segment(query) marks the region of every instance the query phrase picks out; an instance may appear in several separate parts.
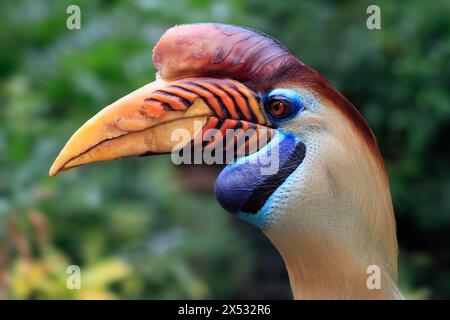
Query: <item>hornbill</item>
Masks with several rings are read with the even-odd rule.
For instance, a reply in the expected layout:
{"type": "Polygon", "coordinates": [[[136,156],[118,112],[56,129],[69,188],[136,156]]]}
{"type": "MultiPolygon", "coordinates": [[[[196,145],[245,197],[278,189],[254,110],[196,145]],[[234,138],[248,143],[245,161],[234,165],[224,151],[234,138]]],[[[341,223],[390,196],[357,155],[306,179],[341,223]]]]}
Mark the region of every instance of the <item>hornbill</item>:
{"type": "MultiPolygon", "coordinates": [[[[187,144],[200,146],[205,150],[224,141],[218,134],[239,127],[244,133],[253,130],[245,139],[243,152],[234,152],[235,157],[218,176],[214,191],[219,202],[227,211],[259,227],[281,253],[287,268],[294,298],[317,299],[388,299],[403,298],[397,287],[397,243],[392,203],[387,175],[373,133],[357,109],[319,74],[294,57],[281,43],[267,35],[248,28],[211,23],[174,26],[166,31],[154,48],[153,60],[157,69],[156,80],[131,93],[103,109],[74,133],[57,157],[50,170],[51,176],[80,165],[132,156],[173,152],[180,143],[170,136],[175,130],[183,128],[195,137],[206,134],[207,129],[217,129],[206,143],[193,137],[187,144]],[[245,161],[260,155],[269,155],[276,146],[279,170],[264,174],[256,161],[245,161]],[[379,276],[379,286],[370,286],[370,276],[379,276]],[[250,148],[250,142],[264,141],[265,145],[250,148]]],[[[232,139],[232,147],[243,139],[232,139]]]]}

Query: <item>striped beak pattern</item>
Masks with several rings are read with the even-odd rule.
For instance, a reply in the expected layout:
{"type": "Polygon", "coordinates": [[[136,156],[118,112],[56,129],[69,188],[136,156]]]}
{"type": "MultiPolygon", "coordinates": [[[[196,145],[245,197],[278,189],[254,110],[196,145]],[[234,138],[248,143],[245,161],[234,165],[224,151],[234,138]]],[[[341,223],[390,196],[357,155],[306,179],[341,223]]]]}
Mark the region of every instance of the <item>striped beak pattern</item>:
{"type": "Polygon", "coordinates": [[[173,81],[157,80],[120,99],[102,110],[76,131],[63,148],[50,169],[50,175],[54,176],[60,172],[81,165],[127,157],[174,152],[189,146],[206,150],[210,149],[233,154],[233,158],[254,153],[271,139],[275,132],[264,113],[261,99],[257,94],[238,81],[225,78],[198,77],[182,79],[173,81]],[[189,133],[189,138],[181,144],[174,134],[179,130],[189,133]]]}

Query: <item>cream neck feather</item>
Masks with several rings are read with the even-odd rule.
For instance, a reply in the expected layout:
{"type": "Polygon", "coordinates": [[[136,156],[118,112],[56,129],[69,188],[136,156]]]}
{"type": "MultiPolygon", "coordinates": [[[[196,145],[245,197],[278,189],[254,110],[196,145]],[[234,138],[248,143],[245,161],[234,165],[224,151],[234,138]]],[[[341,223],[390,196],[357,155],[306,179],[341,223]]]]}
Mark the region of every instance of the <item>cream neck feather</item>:
{"type": "Polygon", "coordinates": [[[328,113],[306,115],[296,127],[302,130],[299,134],[307,146],[305,159],[299,167],[286,181],[275,197],[272,220],[264,232],[279,250],[285,261],[295,299],[401,299],[402,295],[396,287],[397,275],[397,243],[394,218],[388,181],[381,158],[370,149],[347,119],[338,111],[328,108],[328,113]],[[372,274],[367,272],[367,268],[374,265],[380,268],[381,289],[369,289],[366,281],[372,274]]]}

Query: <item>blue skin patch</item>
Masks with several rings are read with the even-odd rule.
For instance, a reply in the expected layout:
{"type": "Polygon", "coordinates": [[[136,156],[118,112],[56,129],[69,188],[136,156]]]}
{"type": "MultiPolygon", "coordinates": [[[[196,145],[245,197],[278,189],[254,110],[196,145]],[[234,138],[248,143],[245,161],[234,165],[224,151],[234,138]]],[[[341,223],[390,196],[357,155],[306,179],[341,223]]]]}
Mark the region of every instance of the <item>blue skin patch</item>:
{"type": "MultiPolygon", "coordinates": [[[[270,204],[273,200],[271,196],[299,166],[305,157],[306,147],[294,134],[285,132],[280,128],[272,141],[256,153],[249,156],[240,158],[230,164],[221,172],[216,181],[215,188],[216,197],[223,208],[240,218],[262,228],[266,225],[268,219],[270,204]],[[271,166],[274,162],[277,166],[274,171],[269,174],[263,170],[265,166],[271,166]]],[[[297,91],[290,89],[283,89],[279,88],[272,91],[263,98],[265,105],[269,104],[272,99],[284,101],[287,108],[286,114],[281,117],[275,117],[270,114],[266,107],[266,112],[271,121],[277,126],[282,122],[294,118],[303,108],[301,97],[297,91]]]]}
{"type": "Polygon", "coordinates": [[[288,134],[278,133],[272,141],[257,153],[245,158],[240,158],[236,162],[229,165],[221,172],[216,182],[215,189],[216,196],[220,204],[229,212],[262,228],[266,220],[266,215],[260,212],[272,195],[284,182],[287,178],[298,166],[303,161],[306,149],[304,144],[296,139],[292,134],[288,134]],[[261,162],[255,162],[248,159],[252,156],[257,159],[264,157],[264,164],[269,163],[265,160],[274,161],[279,166],[270,174],[262,170],[261,162]]]}
{"type": "Polygon", "coordinates": [[[271,121],[276,125],[282,122],[289,120],[293,118],[303,109],[303,105],[302,100],[300,94],[295,90],[282,88],[278,88],[271,91],[270,93],[263,97],[263,101],[266,106],[268,105],[268,102],[275,99],[276,100],[285,101],[287,107],[286,114],[281,118],[274,117],[270,112],[270,110],[266,110],[266,113],[271,121]]]}
{"type": "Polygon", "coordinates": [[[224,209],[233,214],[236,214],[242,210],[254,190],[255,190],[268,179],[268,175],[264,175],[261,169],[263,163],[265,164],[272,161],[279,166],[274,170],[278,173],[279,169],[286,161],[288,156],[295,147],[295,139],[291,136],[287,136],[269,144],[277,143],[279,148],[280,152],[272,152],[277,150],[273,149],[269,146],[259,151],[257,161],[243,161],[238,161],[227,166],[219,175],[216,181],[215,188],[216,197],[224,209]],[[273,157],[279,157],[277,160],[273,157]]]}

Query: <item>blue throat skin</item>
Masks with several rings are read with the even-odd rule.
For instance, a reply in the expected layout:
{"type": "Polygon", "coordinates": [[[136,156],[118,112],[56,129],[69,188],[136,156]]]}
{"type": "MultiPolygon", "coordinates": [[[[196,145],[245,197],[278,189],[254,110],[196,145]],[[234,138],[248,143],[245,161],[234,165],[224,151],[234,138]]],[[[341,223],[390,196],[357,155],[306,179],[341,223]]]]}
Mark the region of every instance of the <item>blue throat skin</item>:
{"type": "Polygon", "coordinates": [[[305,156],[306,150],[305,144],[297,139],[294,135],[290,134],[279,133],[278,136],[265,146],[258,152],[247,157],[240,158],[226,167],[219,175],[216,181],[215,188],[216,198],[224,209],[240,218],[252,223],[261,228],[265,225],[266,216],[261,210],[268,201],[269,203],[271,196],[297,168],[302,162],[305,156]],[[278,164],[269,174],[264,169],[272,163],[278,164]]]}

